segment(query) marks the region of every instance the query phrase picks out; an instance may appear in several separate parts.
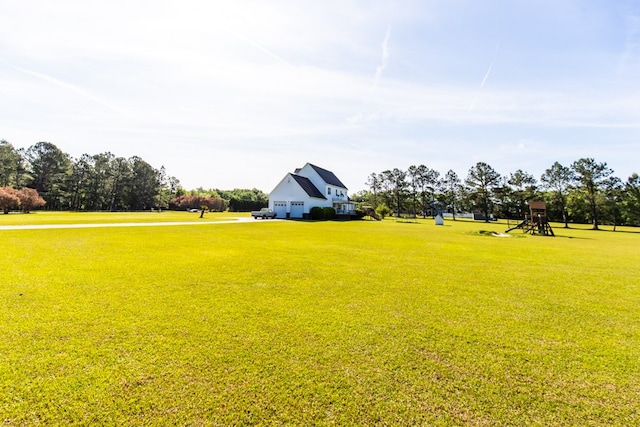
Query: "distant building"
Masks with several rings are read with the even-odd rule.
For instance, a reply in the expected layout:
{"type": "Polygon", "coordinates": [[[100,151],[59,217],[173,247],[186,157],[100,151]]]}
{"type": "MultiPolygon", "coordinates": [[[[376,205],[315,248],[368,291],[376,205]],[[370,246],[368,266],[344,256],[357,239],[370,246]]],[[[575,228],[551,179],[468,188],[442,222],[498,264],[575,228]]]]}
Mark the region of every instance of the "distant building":
{"type": "Polygon", "coordinates": [[[355,204],[349,200],[346,187],[333,172],[308,163],[301,168],[297,168],[293,173],[287,173],[285,176],[269,194],[269,207],[277,213],[277,218],[307,218],[312,207],[333,207],[338,215],[355,215],[355,204]]]}

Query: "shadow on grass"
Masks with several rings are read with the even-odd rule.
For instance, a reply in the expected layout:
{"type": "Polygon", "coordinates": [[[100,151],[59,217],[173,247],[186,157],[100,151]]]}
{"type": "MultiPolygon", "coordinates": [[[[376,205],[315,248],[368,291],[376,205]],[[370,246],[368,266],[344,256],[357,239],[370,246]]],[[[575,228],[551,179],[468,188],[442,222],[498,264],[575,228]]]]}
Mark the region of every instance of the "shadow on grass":
{"type": "Polygon", "coordinates": [[[636,231],[634,230],[622,230],[604,229],[600,228],[597,230],[584,230],[587,231],[601,232],[610,233],[618,233],[631,234],[640,235],[640,229],[636,231]]]}
{"type": "Polygon", "coordinates": [[[582,237],[570,236],[555,234],[555,236],[550,236],[548,237],[553,237],[569,239],[582,240],[594,240],[593,238],[587,237],[582,237]]]}

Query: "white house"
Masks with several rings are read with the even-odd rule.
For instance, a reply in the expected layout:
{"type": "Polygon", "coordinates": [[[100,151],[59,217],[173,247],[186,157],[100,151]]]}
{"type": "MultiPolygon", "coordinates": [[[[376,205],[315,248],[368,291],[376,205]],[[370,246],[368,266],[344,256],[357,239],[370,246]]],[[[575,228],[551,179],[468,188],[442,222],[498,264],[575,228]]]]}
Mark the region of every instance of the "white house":
{"type": "Polygon", "coordinates": [[[355,204],[349,200],[346,187],[333,172],[308,163],[301,168],[297,169],[292,173],[287,173],[285,176],[269,194],[269,207],[276,212],[278,218],[307,218],[312,207],[333,207],[338,215],[355,215],[355,204]]]}

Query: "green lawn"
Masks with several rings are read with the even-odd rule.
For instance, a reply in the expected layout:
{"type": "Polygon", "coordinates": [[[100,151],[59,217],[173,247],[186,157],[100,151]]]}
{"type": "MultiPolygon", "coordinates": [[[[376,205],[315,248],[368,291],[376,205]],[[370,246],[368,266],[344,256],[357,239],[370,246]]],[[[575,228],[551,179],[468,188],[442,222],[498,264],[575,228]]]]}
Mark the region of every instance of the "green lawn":
{"type": "Polygon", "coordinates": [[[37,211],[29,214],[15,213],[11,213],[7,215],[0,214],[0,226],[23,225],[62,224],[93,224],[116,223],[137,223],[160,222],[187,222],[192,221],[196,222],[209,221],[232,220],[239,216],[248,216],[248,214],[228,213],[206,213],[201,220],[200,213],[195,213],[184,211],[155,211],[137,212],[130,213],[126,212],[89,212],[91,213],[37,211]]]}
{"type": "MultiPolygon", "coordinates": [[[[7,425],[58,424],[149,425],[639,425],[640,416],[640,234],[629,228],[619,232],[555,228],[556,238],[531,236],[512,231],[513,237],[494,237],[480,231],[505,231],[507,224],[449,220],[440,228],[431,220],[411,222],[387,220],[348,222],[261,221],[256,224],[230,223],[198,226],[22,230],[0,231],[2,285],[0,289],[0,421],[7,425]]],[[[49,222],[66,222],[51,214],[22,215],[24,221],[49,216],[49,222]]],[[[197,219],[198,214],[177,213],[155,214],[172,215],[197,219]]]]}

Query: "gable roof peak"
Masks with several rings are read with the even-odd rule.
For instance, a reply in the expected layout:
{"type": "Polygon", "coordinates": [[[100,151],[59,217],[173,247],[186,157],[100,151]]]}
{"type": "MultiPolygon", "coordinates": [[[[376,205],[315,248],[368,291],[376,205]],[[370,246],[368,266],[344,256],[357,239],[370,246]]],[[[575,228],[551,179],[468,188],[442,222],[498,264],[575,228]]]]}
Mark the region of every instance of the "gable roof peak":
{"type": "Polygon", "coordinates": [[[325,183],[336,186],[341,187],[346,189],[347,188],[337,177],[334,173],[326,169],[322,168],[310,163],[306,163],[325,181],[325,183]]]}

